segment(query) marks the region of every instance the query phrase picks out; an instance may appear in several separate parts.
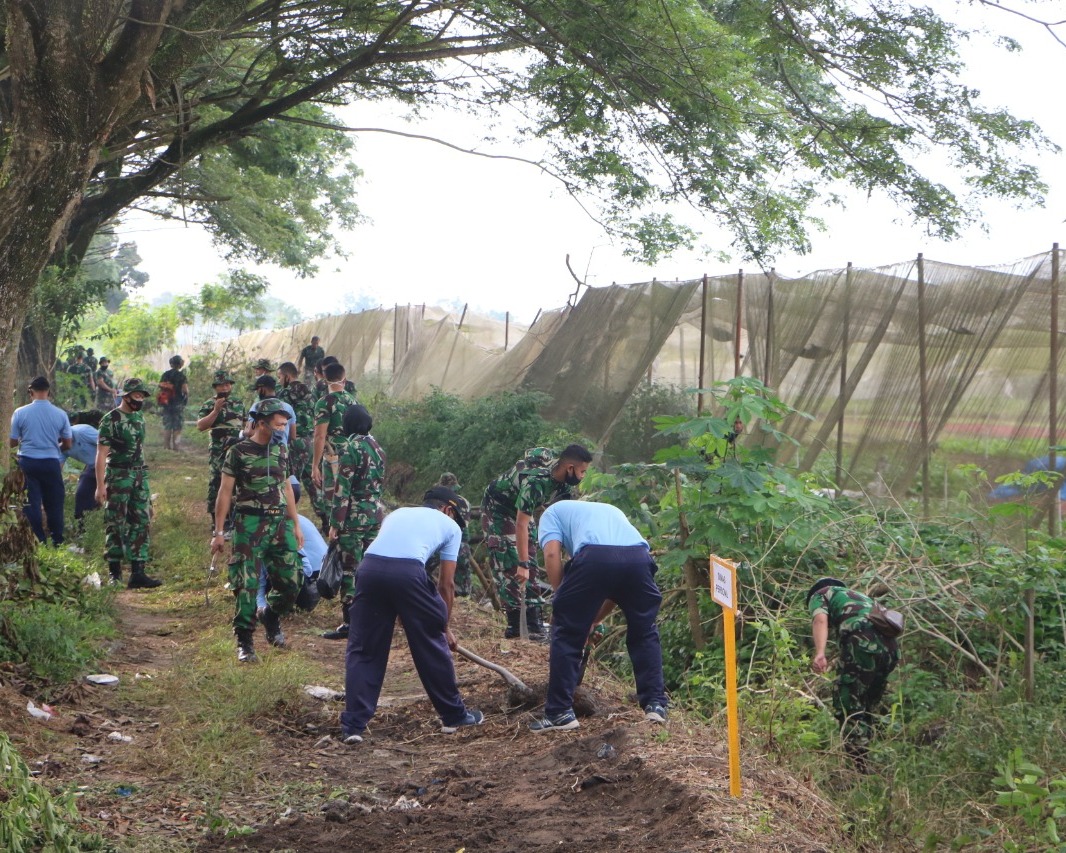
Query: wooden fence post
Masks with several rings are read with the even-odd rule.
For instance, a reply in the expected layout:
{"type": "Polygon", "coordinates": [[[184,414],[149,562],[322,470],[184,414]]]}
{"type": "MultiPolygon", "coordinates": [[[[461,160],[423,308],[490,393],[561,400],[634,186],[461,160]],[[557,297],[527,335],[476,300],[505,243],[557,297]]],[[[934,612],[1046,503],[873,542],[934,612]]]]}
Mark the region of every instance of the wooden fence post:
{"type": "Polygon", "coordinates": [[[922,465],[922,496],[923,518],[928,519],[930,490],[929,471],[929,456],[930,450],[929,439],[928,386],[926,340],[926,317],[924,263],[923,253],[919,253],[917,257],[918,292],[918,323],[920,422],[922,465]]]}

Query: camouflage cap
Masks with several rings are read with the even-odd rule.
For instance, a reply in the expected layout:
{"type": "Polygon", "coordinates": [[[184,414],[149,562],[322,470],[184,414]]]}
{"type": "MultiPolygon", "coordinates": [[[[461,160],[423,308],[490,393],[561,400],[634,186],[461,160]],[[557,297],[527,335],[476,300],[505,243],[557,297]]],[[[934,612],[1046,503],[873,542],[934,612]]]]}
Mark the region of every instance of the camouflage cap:
{"type": "Polygon", "coordinates": [[[212,383],[212,388],[225,383],[234,384],[235,380],[225,369],[215,371],[212,383]]]}
{"type": "Polygon", "coordinates": [[[256,409],[252,416],[258,419],[263,419],[278,413],[284,414],[288,419],[292,419],[283,401],[277,398],[272,397],[261,401],[256,407],[256,409]]]}
{"type": "Polygon", "coordinates": [[[140,392],[148,396],[152,393],[142,379],[138,378],[129,378],[124,381],[120,393],[122,396],[136,392],[140,392]]]}
{"type": "Polygon", "coordinates": [[[449,506],[455,514],[455,520],[461,529],[465,529],[470,517],[470,505],[464,498],[448,487],[438,485],[427,490],[423,496],[423,504],[432,504],[449,506]]]}
{"type": "Polygon", "coordinates": [[[438,485],[445,486],[450,488],[458,492],[461,488],[456,475],[450,472],[442,473],[438,481],[438,485]]]}
{"type": "Polygon", "coordinates": [[[262,358],[255,361],[253,365],[253,369],[259,369],[271,372],[276,369],[269,359],[262,358]]]}

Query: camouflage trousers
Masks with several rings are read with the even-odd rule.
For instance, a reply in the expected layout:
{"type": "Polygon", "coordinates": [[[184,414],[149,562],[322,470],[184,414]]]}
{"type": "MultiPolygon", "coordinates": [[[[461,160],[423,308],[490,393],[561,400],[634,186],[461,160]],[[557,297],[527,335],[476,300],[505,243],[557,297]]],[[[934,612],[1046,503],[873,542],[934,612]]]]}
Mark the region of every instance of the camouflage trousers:
{"type": "Polygon", "coordinates": [[[105,538],[105,561],[110,562],[146,562],[148,558],[150,511],[150,488],[146,469],[114,468],[108,466],[106,470],[105,479],[108,495],[104,510],[105,538]]]}
{"type": "Polygon", "coordinates": [[[338,457],[327,447],[320,464],[322,475],[322,488],[313,490],[311,497],[312,505],[316,513],[324,520],[329,519],[332,509],[332,504],[338,469],[338,457]]]}
{"type": "Polygon", "coordinates": [[[362,525],[354,527],[346,527],[339,532],[338,545],[344,570],[340,588],[340,596],[341,600],[354,598],[355,591],[356,571],[363,558],[366,549],[376,536],[381,525],[375,519],[372,525],[362,525]]]}
{"type": "MultiPolygon", "coordinates": [[[[494,578],[505,610],[514,611],[521,609],[521,585],[517,577],[519,559],[516,541],[516,520],[489,502],[483,502],[482,525],[485,536],[484,540],[494,578]]],[[[529,528],[528,555],[534,566],[529,570],[529,577],[525,585],[525,601],[527,607],[542,606],[544,602],[535,583],[541,570],[534,562],[537,553],[536,536],[536,525],[531,520],[529,528]]]]}
{"type": "Polygon", "coordinates": [[[875,728],[875,717],[887,685],[888,677],[899,661],[899,652],[896,640],[883,637],[872,624],[860,629],[841,634],[839,641],[840,651],[837,680],[834,686],[833,706],[845,743],[851,749],[864,750],[873,736],[875,728]]]}
{"type": "Polygon", "coordinates": [[[312,487],[310,470],[312,457],[312,448],[311,439],[305,436],[295,438],[289,442],[289,473],[297,478],[304,487],[310,491],[312,487]]]}
{"type": "Polygon", "coordinates": [[[207,493],[207,513],[214,519],[216,500],[221,484],[221,470],[224,459],[224,453],[215,454],[213,451],[209,461],[209,468],[210,474],[207,493]]]}
{"type": "Polygon", "coordinates": [[[184,422],[184,412],[185,406],[180,403],[172,403],[161,407],[161,412],[162,422],[164,430],[175,431],[181,432],[184,422]]]}
{"type": "Polygon", "coordinates": [[[232,624],[235,630],[254,629],[256,624],[256,598],[259,581],[257,564],[261,562],[266,568],[270,589],[267,595],[267,604],[277,615],[285,615],[293,609],[300,588],[302,569],[293,522],[285,515],[259,515],[243,512],[237,506],[231,554],[228,566],[228,580],[235,597],[235,613],[232,624]]]}
{"type": "MultiPolygon", "coordinates": [[[[470,547],[468,542],[462,541],[457,559],[454,578],[455,594],[464,597],[470,596],[472,591],[472,585],[470,555],[470,547]]],[[[438,585],[440,561],[438,555],[432,555],[426,564],[427,574],[434,585],[438,585]]]]}

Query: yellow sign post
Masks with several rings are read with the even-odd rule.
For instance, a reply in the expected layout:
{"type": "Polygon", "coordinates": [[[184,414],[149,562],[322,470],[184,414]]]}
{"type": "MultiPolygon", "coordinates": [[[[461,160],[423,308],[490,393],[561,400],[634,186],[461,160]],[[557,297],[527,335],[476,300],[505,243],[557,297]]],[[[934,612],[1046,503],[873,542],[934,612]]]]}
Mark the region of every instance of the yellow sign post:
{"type": "Polygon", "coordinates": [[[710,560],[710,586],[713,600],[723,608],[723,629],[726,687],[726,697],[729,750],[730,792],[733,797],[742,796],[741,783],[739,725],[737,702],[737,678],[735,638],[736,580],[736,566],[730,561],[711,555],[710,560]]]}

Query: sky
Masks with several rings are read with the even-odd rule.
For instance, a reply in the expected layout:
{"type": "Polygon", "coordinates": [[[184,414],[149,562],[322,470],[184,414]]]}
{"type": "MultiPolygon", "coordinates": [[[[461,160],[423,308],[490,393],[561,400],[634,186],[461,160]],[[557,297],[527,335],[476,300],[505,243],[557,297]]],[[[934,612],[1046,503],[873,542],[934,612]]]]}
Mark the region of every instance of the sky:
{"type": "MultiPolygon", "coordinates": [[[[485,313],[509,312],[515,321],[529,323],[538,311],[563,306],[577,286],[566,265],[566,256],[578,277],[591,286],[727,274],[746,265],[737,259],[727,262],[697,252],[682,252],[649,268],[625,257],[622,250],[556,182],[531,165],[468,155],[431,143],[384,133],[359,133],[353,158],[363,172],[356,200],[367,222],[339,237],[350,257],[325,259],[311,284],[273,266],[246,267],[271,281],[271,294],[309,315],[335,313],[345,305],[439,304],[485,313]]],[[[805,256],[783,255],[775,264],[778,275],[793,276],[852,263],[861,268],[903,261],[922,251],[927,259],[974,266],[1003,264],[1050,250],[1054,241],[1066,245],[1066,153],[1040,156],[1044,179],[1051,185],[1045,208],[1017,209],[1012,203],[988,202],[982,210],[983,222],[950,243],[931,238],[920,223],[907,222],[889,200],[852,193],[846,209],[816,210],[829,227],[812,235],[812,251],[805,256]]],[[[1035,119],[1051,139],[1066,150],[1066,112],[1053,89],[1066,68],[1066,47],[1040,26],[999,9],[963,5],[964,23],[1018,39],[1025,48],[1016,54],[990,48],[989,39],[973,40],[964,53],[969,69],[964,81],[981,91],[984,104],[1009,108],[1017,117],[1035,119]]],[[[123,239],[135,241],[150,279],[142,294],[151,301],[166,293],[188,293],[224,274],[228,267],[202,229],[134,214],[120,229],[123,239]]],[[[438,113],[409,124],[400,109],[380,104],[348,106],[339,117],[349,126],[386,128],[441,138],[464,148],[522,154],[520,148],[491,149],[479,141],[480,122],[462,115],[438,113]]],[[[1034,17],[1062,18],[1058,0],[1012,1],[1034,17]]],[[[728,237],[710,222],[689,221],[702,232],[701,244],[728,251],[728,237]]],[[[949,0],[936,0],[932,4],[958,20],[958,7],[949,0]]]]}

